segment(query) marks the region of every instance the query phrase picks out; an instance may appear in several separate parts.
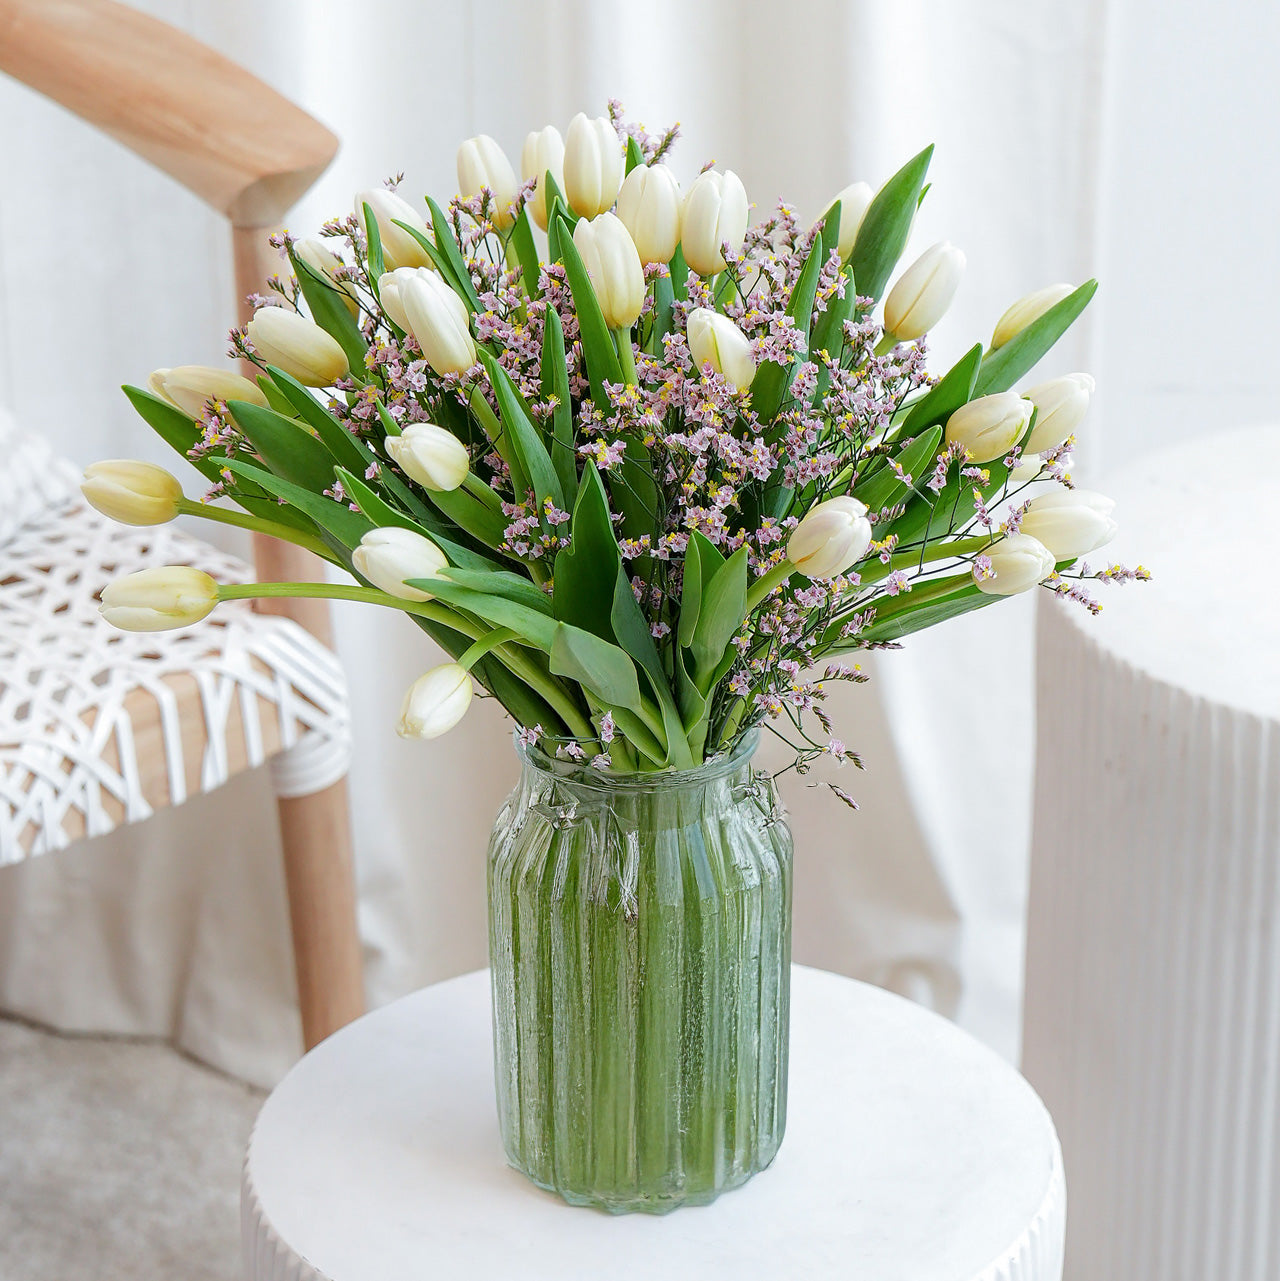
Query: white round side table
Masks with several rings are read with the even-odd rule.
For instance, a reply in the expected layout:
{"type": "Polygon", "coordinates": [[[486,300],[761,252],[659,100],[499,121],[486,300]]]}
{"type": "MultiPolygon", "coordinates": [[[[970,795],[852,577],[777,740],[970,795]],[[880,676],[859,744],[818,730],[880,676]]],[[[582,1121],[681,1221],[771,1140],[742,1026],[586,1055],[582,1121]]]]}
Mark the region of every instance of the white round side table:
{"type": "Polygon", "coordinates": [[[1057,1119],[1074,1194],[1065,1273],[1077,1281],[1124,1277],[1140,1281],[1275,1281],[1280,1272],[1280,788],[1280,427],[1229,431],[1147,456],[1096,484],[1116,499],[1121,538],[1088,560],[1146,564],[1153,581],[1097,591],[1105,609],[1097,618],[1047,599],[1039,615],[1036,792],[1029,907],[1023,1067],[1057,1119]]]}
{"type": "Polygon", "coordinates": [[[946,1021],[896,996],[829,973],[797,967],[793,970],[791,1079],[788,1132],[773,1166],[707,1207],[685,1207],[665,1216],[607,1214],[568,1206],[504,1164],[493,1097],[489,979],[485,970],[424,989],[362,1018],[310,1051],[266,1100],[250,1142],[241,1193],[244,1258],[248,1281],[420,1281],[425,1277],[471,1281],[651,1281],[856,1278],[860,1281],[1060,1281],[1066,1191],[1057,1141],[1048,1113],[1025,1081],[1003,1060],[946,1021]]]}

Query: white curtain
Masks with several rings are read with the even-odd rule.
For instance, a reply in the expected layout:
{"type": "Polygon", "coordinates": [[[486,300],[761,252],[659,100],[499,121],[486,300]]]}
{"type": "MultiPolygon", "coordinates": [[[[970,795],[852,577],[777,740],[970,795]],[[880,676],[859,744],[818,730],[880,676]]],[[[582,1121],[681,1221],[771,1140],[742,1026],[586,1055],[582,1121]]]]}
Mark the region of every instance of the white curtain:
{"type": "MultiPolygon", "coordinates": [[[[1260,50],[1280,51],[1275,5],[1143,0],[983,0],[974,4],[634,0],[624,3],[403,0],[152,0],[144,6],[239,60],[330,124],[345,142],[337,161],[289,221],[299,232],[348,207],[352,191],[403,169],[405,194],[452,192],[455,143],[483,130],[516,155],[525,131],[621,97],[635,119],[686,124],[673,164],[687,178],[709,157],[738,171],[760,211],[784,194],[807,217],[855,177],[877,183],[928,141],[938,145],[910,254],[945,236],[966,249],[969,271],[956,306],[934,335],[934,368],[941,368],[990,328],[1009,300],[1046,282],[1103,276],[1098,301],[1041,373],[1093,369],[1101,386],[1080,467],[1086,472],[1162,440],[1269,415],[1272,390],[1259,354],[1276,349],[1274,216],[1276,185],[1263,135],[1277,120],[1277,80],[1251,72],[1260,50]]],[[[946,626],[873,663],[874,683],[842,695],[836,718],[868,766],[839,780],[864,806],[853,816],[821,788],[793,778],[786,791],[797,841],[795,957],[893,987],[953,1015],[1008,1055],[1016,1055],[1032,748],[1031,615],[1024,600],[946,626]]],[[[66,1027],[170,1036],[191,1052],[256,1081],[271,1082],[297,1054],[286,917],[267,779],[249,775],[222,792],[100,841],[0,873],[0,1007],[66,1027]]],[[[173,463],[116,390],[160,365],[220,361],[232,302],[226,231],[187,193],[47,103],[8,83],[0,85],[0,400],[77,461],[135,454],[173,463]]],[[[481,706],[446,740],[403,745],[390,730],[402,688],[433,659],[417,630],[369,610],[337,608],[338,639],[358,709],[353,789],[361,916],[371,1003],[485,963],[483,854],[488,826],[514,774],[505,723],[494,704],[481,706]]]]}

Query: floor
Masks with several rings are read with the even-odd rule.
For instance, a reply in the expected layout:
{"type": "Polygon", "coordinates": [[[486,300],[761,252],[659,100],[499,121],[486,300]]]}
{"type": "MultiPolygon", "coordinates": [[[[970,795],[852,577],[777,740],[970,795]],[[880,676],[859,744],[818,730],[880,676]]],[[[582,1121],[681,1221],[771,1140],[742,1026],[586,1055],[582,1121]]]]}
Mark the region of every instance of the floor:
{"type": "Polygon", "coordinates": [[[0,1020],[0,1278],[7,1281],[238,1281],[239,1276],[238,1175],[250,1129],[263,1095],[153,1043],[62,1036],[0,1020]]]}

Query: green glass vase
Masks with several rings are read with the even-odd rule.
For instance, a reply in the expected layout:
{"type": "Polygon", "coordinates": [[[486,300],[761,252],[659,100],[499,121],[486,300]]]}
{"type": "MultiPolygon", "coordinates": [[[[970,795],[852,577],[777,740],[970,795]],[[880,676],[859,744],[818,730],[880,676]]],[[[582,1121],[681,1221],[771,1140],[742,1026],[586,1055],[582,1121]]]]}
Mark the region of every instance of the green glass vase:
{"type": "Polygon", "coordinates": [[[691,771],[616,775],[560,761],[518,744],[522,776],[496,822],[489,850],[488,885],[496,1085],[500,1127],[508,1161],[534,1182],[573,1203],[612,1210],[661,1212],[710,1201],[770,1164],[784,1135],[787,1093],[792,841],[770,780],[751,771],[754,737],[732,754],[691,771]]]}

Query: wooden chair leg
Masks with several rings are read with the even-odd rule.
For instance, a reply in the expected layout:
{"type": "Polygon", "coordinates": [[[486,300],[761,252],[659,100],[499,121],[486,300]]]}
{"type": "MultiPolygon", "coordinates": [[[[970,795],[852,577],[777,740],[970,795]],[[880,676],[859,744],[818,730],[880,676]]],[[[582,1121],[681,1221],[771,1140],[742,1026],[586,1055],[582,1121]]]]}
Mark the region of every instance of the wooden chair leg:
{"type": "Polygon", "coordinates": [[[356,905],[346,779],[304,797],[278,797],[285,874],[304,1040],[307,1050],[364,1012],[361,950],[356,925],[356,905]]]}

